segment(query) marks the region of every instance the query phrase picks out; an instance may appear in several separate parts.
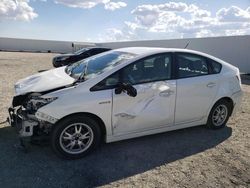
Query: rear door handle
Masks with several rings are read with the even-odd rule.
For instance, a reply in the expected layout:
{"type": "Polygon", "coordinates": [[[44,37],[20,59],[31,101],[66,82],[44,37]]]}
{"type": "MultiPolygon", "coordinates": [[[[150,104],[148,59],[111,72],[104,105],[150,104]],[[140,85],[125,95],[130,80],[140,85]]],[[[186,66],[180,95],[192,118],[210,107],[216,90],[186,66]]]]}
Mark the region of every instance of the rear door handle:
{"type": "Polygon", "coordinates": [[[210,82],[212,83],[208,83],[207,86],[207,87],[211,88],[217,85],[215,84],[217,83],[210,82]]]}

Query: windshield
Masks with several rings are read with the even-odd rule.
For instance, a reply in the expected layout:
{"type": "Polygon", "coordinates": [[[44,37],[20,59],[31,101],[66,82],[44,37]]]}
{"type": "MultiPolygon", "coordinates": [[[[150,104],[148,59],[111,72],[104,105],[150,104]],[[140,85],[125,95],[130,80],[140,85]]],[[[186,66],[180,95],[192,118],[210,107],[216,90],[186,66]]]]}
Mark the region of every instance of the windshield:
{"type": "Polygon", "coordinates": [[[134,55],[136,54],[126,53],[128,52],[110,51],[112,52],[108,52],[97,55],[83,60],[75,63],[67,67],[66,68],[66,73],[68,74],[72,77],[76,79],[79,79],[82,75],[84,78],[84,80],[95,77],[100,74],[107,71],[112,69],[119,64],[136,56],[134,55]]]}
{"type": "Polygon", "coordinates": [[[86,51],[90,49],[88,48],[83,48],[79,50],[73,53],[77,55],[81,54],[81,53],[86,51]]]}

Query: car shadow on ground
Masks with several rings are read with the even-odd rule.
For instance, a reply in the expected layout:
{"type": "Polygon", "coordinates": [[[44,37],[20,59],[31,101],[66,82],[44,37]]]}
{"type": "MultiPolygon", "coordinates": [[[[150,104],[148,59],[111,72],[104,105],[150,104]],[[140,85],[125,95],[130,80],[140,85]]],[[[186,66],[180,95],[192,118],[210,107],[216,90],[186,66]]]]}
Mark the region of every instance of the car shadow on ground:
{"type": "Polygon", "coordinates": [[[49,70],[46,69],[44,70],[38,70],[38,73],[41,73],[49,70]]]}
{"type": "Polygon", "coordinates": [[[60,159],[56,157],[49,147],[44,147],[32,146],[27,155],[15,146],[18,140],[12,128],[8,127],[0,128],[0,146],[1,150],[0,155],[0,187],[42,187],[46,186],[55,187],[89,187],[100,186],[138,174],[172,162],[201,152],[214,147],[229,138],[232,134],[232,130],[229,126],[219,130],[209,130],[202,126],[175,131],[149,136],[112,143],[108,144],[104,144],[91,154],[80,160],[70,161],[60,159]]]}

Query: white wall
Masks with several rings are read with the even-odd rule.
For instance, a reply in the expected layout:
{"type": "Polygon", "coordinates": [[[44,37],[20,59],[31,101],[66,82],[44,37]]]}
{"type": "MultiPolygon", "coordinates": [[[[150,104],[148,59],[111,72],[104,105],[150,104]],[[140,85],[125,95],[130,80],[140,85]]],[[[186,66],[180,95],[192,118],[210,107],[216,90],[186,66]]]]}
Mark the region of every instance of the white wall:
{"type": "Polygon", "coordinates": [[[200,38],[185,39],[163,40],[142,41],[124,42],[104,43],[96,44],[99,46],[103,46],[112,48],[131,47],[135,46],[154,47],[178,48],[184,48],[189,43],[187,49],[195,50],[207,53],[226,61],[238,67],[239,67],[240,71],[244,73],[250,73],[250,36],[234,36],[222,37],[200,38]]]}
{"type": "Polygon", "coordinates": [[[72,42],[68,41],[60,41],[40,40],[22,39],[4,38],[0,38],[0,50],[13,51],[49,52],[48,51],[54,52],[65,53],[69,53],[80,48],[90,46],[98,46],[114,48],[129,47],[137,46],[154,47],[184,48],[189,42],[187,49],[191,49],[207,53],[213,55],[230,63],[240,68],[240,71],[244,73],[250,73],[250,36],[246,35],[247,36],[237,36],[221,37],[201,38],[185,39],[163,40],[139,41],[122,42],[104,43],[93,43],[79,42],[75,43],[75,47],[72,49],[72,42]]]}
{"type": "Polygon", "coordinates": [[[89,43],[85,42],[77,43],[76,44],[74,48],[72,46],[72,42],[68,41],[61,41],[41,40],[24,39],[4,38],[0,38],[0,50],[11,51],[21,51],[40,52],[48,52],[48,51],[52,52],[67,53],[71,53],[75,49],[80,47],[84,47],[96,45],[93,43],[89,43]]]}

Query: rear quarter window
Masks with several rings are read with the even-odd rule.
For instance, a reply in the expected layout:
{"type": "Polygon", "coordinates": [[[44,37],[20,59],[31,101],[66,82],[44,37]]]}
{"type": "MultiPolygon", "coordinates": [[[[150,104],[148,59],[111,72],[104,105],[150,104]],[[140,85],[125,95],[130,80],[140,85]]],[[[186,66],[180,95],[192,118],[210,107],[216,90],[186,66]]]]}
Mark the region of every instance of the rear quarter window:
{"type": "Polygon", "coordinates": [[[217,74],[221,72],[222,65],[219,63],[211,59],[209,59],[209,62],[211,66],[212,71],[211,69],[211,73],[213,74],[217,74]]]}

